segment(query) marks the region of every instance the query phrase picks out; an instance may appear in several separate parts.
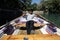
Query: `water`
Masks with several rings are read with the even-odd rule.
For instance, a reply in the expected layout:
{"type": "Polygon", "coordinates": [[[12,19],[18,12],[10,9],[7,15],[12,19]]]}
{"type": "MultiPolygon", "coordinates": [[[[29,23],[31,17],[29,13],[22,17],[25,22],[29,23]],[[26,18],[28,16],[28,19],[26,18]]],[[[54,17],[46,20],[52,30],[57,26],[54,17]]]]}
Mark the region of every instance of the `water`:
{"type": "Polygon", "coordinates": [[[60,14],[55,14],[57,15],[53,14],[49,15],[45,14],[41,15],[43,16],[49,20],[53,22],[59,27],[60,25],[60,14]]]}

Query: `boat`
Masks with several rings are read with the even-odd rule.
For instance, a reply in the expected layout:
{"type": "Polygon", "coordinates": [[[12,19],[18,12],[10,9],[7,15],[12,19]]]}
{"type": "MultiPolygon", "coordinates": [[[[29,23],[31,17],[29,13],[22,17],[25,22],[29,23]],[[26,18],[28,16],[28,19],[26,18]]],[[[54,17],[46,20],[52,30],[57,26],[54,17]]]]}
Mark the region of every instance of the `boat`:
{"type": "Polygon", "coordinates": [[[11,25],[15,22],[13,21],[17,19],[17,18],[6,24],[1,26],[0,29],[0,40],[60,40],[60,31],[59,27],[58,29],[56,25],[51,22],[47,20],[44,19],[46,18],[44,18],[40,16],[41,19],[45,20],[44,21],[50,23],[48,24],[44,25],[46,24],[42,24],[36,23],[36,22],[31,20],[26,22],[26,23],[21,24],[17,24],[11,25]],[[51,27],[52,25],[53,27],[52,28],[54,29],[51,29],[51,27]],[[49,26],[49,24],[50,24],[50,25],[49,26]],[[15,25],[15,26],[14,27],[14,25],[15,25]]]}

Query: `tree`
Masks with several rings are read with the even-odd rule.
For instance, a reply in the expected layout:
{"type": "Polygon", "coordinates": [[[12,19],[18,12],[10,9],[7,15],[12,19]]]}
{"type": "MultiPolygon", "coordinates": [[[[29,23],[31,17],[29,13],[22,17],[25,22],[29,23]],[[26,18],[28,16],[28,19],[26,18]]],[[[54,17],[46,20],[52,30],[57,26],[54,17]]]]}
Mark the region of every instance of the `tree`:
{"type": "Polygon", "coordinates": [[[35,3],[33,4],[32,4],[31,8],[33,8],[33,10],[39,10],[37,8],[37,4],[35,3]]]}
{"type": "Polygon", "coordinates": [[[46,0],[48,1],[43,1],[41,2],[43,6],[42,7],[44,6],[46,10],[46,6],[47,7],[49,12],[54,13],[60,13],[60,0],[46,0]]]}
{"type": "Polygon", "coordinates": [[[26,0],[25,4],[26,8],[27,11],[31,6],[31,4],[32,0],[26,0]]]}

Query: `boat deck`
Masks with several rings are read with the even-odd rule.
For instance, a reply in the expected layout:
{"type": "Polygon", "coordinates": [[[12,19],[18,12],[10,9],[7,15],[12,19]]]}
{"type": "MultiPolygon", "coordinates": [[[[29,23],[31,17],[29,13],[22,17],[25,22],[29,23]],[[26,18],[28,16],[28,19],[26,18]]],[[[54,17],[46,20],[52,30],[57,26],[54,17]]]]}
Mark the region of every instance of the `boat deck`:
{"type": "MultiPolygon", "coordinates": [[[[26,35],[27,33],[27,31],[25,30],[19,30],[21,31],[17,34],[20,35],[26,35]]],[[[42,34],[40,30],[38,29],[39,30],[34,30],[34,33],[32,30],[31,34],[42,34]]]]}
{"type": "Polygon", "coordinates": [[[29,35],[28,36],[26,30],[20,30],[18,34],[16,35],[4,35],[0,40],[24,40],[24,38],[28,38],[28,40],[60,40],[60,36],[59,36],[55,34],[56,35],[52,34],[42,34],[40,30],[38,29],[39,30],[35,30],[34,33],[32,33],[29,35]]]}
{"type": "Polygon", "coordinates": [[[0,40],[24,40],[24,37],[27,37],[28,39],[29,40],[60,40],[60,36],[54,35],[48,35],[44,34],[46,35],[40,34],[35,35],[37,34],[33,35],[14,35],[2,36],[4,37],[0,40]]]}

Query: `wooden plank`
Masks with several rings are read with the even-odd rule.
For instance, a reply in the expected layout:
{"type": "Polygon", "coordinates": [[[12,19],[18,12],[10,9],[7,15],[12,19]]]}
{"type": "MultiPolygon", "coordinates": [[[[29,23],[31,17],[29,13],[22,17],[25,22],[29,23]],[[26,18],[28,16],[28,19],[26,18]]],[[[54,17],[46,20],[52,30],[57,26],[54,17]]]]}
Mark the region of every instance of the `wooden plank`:
{"type": "MultiPolygon", "coordinates": [[[[22,24],[17,24],[14,26],[19,27],[26,27],[26,23],[22,24]]],[[[41,27],[45,25],[45,24],[34,23],[35,28],[36,27],[41,26],[41,27]]]]}
{"type": "MultiPolygon", "coordinates": [[[[20,35],[27,35],[27,31],[25,30],[19,30],[21,31],[17,34],[20,35]]],[[[40,30],[39,29],[34,31],[33,29],[34,33],[30,33],[33,34],[42,34],[40,30]]]]}
{"type": "MultiPolygon", "coordinates": [[[[45,35],[41,34],[38,34],[34,35],[27,35],[28,40],[60,40],[60,36],[54,35],[45,35]]],[[[26,35],[12,35],[9,39],[10,40],[23,40],[25,36],[26,38],[26,35]]],[[[4,36],[1,40],[8,40],[9,35],[8,36],[4,36]]]]}
{"type": "Polygon", "coordinates": [[[35,30],[35,34],[42,34],[42,32],[38,29],[39,30],[35,30]]]}
{"type": "Polygon", "coordinates": [[[26,35],[27,33],[27,31],[25,30],[19,30],[21,31],[17,34],[20,35],[26,35]]]}

